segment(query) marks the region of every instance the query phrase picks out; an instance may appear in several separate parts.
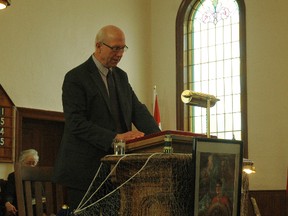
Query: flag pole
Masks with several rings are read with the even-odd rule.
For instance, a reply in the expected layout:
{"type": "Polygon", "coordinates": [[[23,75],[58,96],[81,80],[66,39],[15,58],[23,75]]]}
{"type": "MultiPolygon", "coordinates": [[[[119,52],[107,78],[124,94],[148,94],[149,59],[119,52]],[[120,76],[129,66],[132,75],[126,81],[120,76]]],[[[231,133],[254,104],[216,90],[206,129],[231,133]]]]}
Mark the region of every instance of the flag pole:
{"type": "Polygon", "coordinates": [[[153,90],[153,110],[152,111],[154,117],[155,107],[156,93],[156,85],[154,85],[153,90]]]}
{"type": "Polygon", "coordinates": [[[155,120],[156,121],[158,126],[160,130],[162,130],[161,125],[160,113],[159,109],[158,98],[156,88],[156,84],[154,87],[154,94],[153,101],[154,99],[153,106],[153,116],[155,120]]]}

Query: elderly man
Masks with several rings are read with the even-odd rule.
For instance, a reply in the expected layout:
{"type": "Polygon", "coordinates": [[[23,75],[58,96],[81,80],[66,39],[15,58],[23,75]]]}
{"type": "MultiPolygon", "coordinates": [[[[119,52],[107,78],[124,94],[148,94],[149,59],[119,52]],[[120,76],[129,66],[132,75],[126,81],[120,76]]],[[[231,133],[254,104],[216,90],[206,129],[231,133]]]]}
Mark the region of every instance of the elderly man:
{"type": "Polygon", "coordinates": [[[87,189],[98,169],[101,158],[108,154],[112,153],[112,143],[113,139],[129,140],[160,131],[153,117],[149,112],[145,105],[139,101],[130,84],[126,72],[117,67],[124,53],[128,48],[125,41],[125,36],[122,30],[115,26],[111,25],[104,27],[97,33],[95,43],[95,51],[91,57],[84,63],[68,72],[65,77],[62,90],[62,98],[65,120],[65,127],[62,141],[55,167],[55,173],[54,177],[55,181],[66,185],[68,190],[68,203],[72,209],[76,208],[87,189]],[[133,123],[137,130],[132,130],[133,123]]]}

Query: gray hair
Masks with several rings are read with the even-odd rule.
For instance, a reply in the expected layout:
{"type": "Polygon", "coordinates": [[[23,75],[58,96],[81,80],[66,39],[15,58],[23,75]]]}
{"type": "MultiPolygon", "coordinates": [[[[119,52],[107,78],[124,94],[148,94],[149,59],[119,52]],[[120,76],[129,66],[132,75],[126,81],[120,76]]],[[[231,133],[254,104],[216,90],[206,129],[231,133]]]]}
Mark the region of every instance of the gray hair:
{"type": "Polygon", "coordinates": [[[114,36],[115,32],[120,32],[124,35],[123,31],[119,28],[116,26],[112,25],[109,25],[102,27],[98,32],[95,39],[95,47],[97,43],[102,42],[103,42],[109,38],[114,36]]]}
{"type": "Polygon", "coordinates": [[[106,35],[104,29],[102,29],[104,28],[100,29],[96,36],[95,41],[95,46],[96,44],[96,43],[101,42],[103,42],[104,38],[105,40],[106,35]]]}
{"type": "Polygon", "coordinates": [[[21,162],[21,163],[29,156],[33,156],[35,159],[36,160],[38,161],[39,160],[39,156],[37,151],[34,149],[26,149],[28,150],[23,150],[20,154],[19,158],[19,162],[21,162]]]}

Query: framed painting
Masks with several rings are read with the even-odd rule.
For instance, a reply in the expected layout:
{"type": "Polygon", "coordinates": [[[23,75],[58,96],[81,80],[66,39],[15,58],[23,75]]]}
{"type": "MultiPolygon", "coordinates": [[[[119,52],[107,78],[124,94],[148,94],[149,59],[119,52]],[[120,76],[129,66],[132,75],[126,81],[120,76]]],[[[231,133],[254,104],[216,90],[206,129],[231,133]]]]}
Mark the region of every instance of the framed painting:
{"type": "Polygon", "coordinates": [[[194,200],[193,211],[195,216],[213,216],[217,215],[226,216],[240,216],[241,190],[242,168],[243,153],[242,155],[243,147],[243,142],[234,140],[213,139],[207,138],[193,138],[193,159],[194,173],[195,173],[193,182],[194,200]]]}

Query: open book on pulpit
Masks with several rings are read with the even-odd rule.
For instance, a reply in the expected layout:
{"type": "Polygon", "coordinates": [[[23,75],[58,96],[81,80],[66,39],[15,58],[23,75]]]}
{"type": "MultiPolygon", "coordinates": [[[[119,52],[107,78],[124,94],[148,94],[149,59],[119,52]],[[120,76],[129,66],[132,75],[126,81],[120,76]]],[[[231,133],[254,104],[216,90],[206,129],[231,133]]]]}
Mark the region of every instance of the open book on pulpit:
{"type": "Polygon", "coordinates": [[[170,135],[172,139],[172,144],[173,152],[176,153],[192,153],[192,148],[193,138],[198,137],[207,137],[207,135],[205,134],[200,134],[183,131],[175,130],[165,130],[160,132],[144,136],[144,137],[139,138],[127,141],[126,144],[126,152],[129,153],[148,153],[163,152],[165,135],[170,135]]]}

